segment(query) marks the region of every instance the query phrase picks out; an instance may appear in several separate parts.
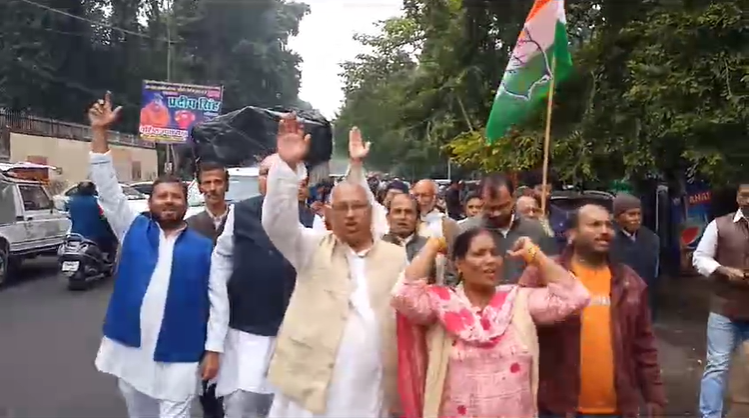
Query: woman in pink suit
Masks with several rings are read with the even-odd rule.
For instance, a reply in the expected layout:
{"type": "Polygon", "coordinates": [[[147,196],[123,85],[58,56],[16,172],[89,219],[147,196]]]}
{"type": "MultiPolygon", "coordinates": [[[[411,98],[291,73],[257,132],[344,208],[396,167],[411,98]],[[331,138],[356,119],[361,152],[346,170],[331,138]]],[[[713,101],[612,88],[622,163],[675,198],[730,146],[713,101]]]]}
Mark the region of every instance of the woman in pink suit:
{"type": "Polygon", "coordinates": [[[432,239],[406,269],[403,280],[394,288],[392,304],[398,313],[399,388],[405,418],[481,417],[532,418],[537,416],[536,399],[538,376],[538,346],[535,325],[559,321],[581,310],[589,301],[589,293],[576,278],[545,254],[528,238],[520,238],[509,254],[498,254],[491,232],[474,228],[459,235],[454,242],[453,257],[461,282],[456,288],[428,285],[426,280],[435,257],[445,248],[444,241],[432,239]],[[501,270],[503,256],[524,258],[528,265],[524,275],[539,275],[548,285],[542,288],[522,288],[516,285],[495,286],[496,272],[501,270]]]}

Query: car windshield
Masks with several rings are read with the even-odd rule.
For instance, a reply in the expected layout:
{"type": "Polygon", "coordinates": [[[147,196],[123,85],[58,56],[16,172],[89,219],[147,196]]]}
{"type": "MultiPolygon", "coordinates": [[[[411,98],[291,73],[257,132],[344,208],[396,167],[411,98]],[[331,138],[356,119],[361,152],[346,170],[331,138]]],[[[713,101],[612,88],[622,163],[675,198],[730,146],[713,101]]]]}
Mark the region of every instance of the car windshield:
{"type": "Polygon", "coordinates": [[[121,185],[122,190],[128,200],[142,200],[147,199],[147,196],[130,186],[126,185],[121,185]]]}
{"type": "MultiPolygon", "coordinates": [[[[232,203],[237,202],[259,195],[258,177],[254,176],[235,176],[230,176],[229,187],[226,196],[226,201],[232,203]]],[[[192,181],[188,189],[188,202],[189,206],[202,206],[204,203],[204,199],[197,186],[197,181],[192,181]]]]}
{"type": "Polygon", "coordinates": [[[140,184],[136,184],[130,185],[132,188],[142,193],[147,196],[147,195],[151,194],[153,187],[151,183],[138,183],[140,184]]]}

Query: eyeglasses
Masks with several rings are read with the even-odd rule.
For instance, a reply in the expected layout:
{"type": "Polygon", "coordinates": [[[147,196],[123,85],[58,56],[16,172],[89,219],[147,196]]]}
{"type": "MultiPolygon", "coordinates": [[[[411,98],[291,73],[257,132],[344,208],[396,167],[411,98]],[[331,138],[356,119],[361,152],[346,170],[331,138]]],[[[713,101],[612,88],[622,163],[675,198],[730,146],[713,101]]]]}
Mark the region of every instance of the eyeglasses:
{"type": "Polygon", "coordinates": [[[334,203],[331,207],[334,212],[344,213],[348,213],[349,211],[356,212],[360,212],[365,210],[370,207],[368,203],[358,202],[348,204],[346,203],[334,203]]]}

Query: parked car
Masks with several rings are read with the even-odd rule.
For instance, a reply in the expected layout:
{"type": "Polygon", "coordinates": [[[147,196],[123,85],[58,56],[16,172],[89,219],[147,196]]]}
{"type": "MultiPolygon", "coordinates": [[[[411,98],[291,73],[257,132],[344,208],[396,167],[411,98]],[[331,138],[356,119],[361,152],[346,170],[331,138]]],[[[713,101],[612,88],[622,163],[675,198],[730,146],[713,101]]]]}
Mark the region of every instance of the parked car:
{"type": "Polygon", "coordinates": [[[25,259],[47,254],[54,255],[62,243],[71,224],[70,220],[63,214],[56,210],[52,200],[41,182],[15,179],[0,175],[0,285],[8,280],[10,271],[25,259]]]}
{"type": "Polygon", "coordinates": [[[152,193],[153,187],[153,182],[134,182],[136,183],[131,183],[128,185],[143,194],[149,197],[152,193]]]}
{"type": "MultiPolygon", "coordinates": [[[[141,182],[129,183],[129,186],[137,190],[147,196],[151,196],[153,189],[153,181],[149,182],[141,182]]],[[[184,187],[189,187],[191,181],[183,181],[184,187]]]]}
{"type": "MultiPolygon", "coordinates": [[[[259,167],[238,167],[238,168],[228,168],[229,178],[229,187],[226,196],[226,201],[231,204],[259,195],[259,167]]],[[[205,207],[204,196],[199,192],[197,181],[193,180],[188,187],[188,209],[185,218],[195,215],[203,211],[205,207]]]]}
{"type": "Polygon", "coordinates": [[[581,191],[575,190],[565,190],[561,191],[553,191],[550,197],[550,203],[569,213],[570,213],[582,206],[588,204],[596,204],[612,210],[614,196],[608,192],[593,190],[585,190],[581,191]]]}
{"type": "MultiPolygon", "coordinates": [[[[120,184],[121,187],[128,200],[129,205],[136,211],[140,213],[148,211],[148,196],[140,192],[131,186],[124,184],[120,184]]],[[[54,197],[55,208],[59,211],[63,212],[67,212],[67,204],[70,196],[77,192],[77,184],[70,187],[60,194],[54,197]]]]}

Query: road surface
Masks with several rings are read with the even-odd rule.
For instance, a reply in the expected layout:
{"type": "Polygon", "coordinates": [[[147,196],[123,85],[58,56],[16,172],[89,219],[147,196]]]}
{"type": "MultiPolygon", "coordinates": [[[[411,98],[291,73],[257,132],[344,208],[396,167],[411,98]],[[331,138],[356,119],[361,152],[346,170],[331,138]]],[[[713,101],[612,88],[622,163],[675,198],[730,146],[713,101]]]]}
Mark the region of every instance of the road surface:
{"type": "Polygon", "coordinates": [[[126,416],[123,403],[118,395],[115,380],[97,372],[93,364],[101,336],[101,326],[111,290],[111,281],[86,292],[69,292],[64,283],[56,277],[54,258],[40,259],[23,264],[21,281],[0,291],[0,418],[116,418],[126,416]]]}
{"type": "MultiPolygon", "coordinates": [[[[114,379],[96,372],[93,363],[101,336],[101,326],[112,284],[106,283],[86,292],[68,292],[65,284],[56,278],[54,258],[30,262],[21,273],[25,277],[21,282],[0,291],[0,418],[125,418],[124,406],[118,394],[114,379]]],[[[667,411],[668,416],[692,416],[696,409],[698,388],[704,354],[704,305],[694,303],[691,298],[704,296],[704,289],[689,290],[689,285],[668,285],[669,289],[678,289],[666,299],[670,302],[656,329],[659,339],[659,354],[670,401],[667,411]]],[[[200,410],[196,406],[192,414],[200,417],[200,410]]]]}

